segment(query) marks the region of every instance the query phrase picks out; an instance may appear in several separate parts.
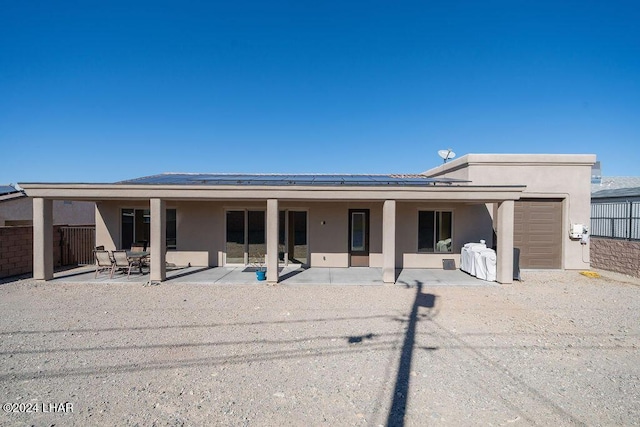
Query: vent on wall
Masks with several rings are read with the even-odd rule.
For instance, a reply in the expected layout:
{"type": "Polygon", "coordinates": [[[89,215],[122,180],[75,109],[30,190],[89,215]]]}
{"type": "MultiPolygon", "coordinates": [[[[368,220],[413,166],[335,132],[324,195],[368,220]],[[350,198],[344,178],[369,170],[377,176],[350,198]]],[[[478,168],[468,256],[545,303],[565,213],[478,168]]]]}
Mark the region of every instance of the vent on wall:
{"type": "Polygon", "coordinates": [[[455,261],[454,259],[443,259],[442,261],[444,270],[456,270],[455,261]]]}

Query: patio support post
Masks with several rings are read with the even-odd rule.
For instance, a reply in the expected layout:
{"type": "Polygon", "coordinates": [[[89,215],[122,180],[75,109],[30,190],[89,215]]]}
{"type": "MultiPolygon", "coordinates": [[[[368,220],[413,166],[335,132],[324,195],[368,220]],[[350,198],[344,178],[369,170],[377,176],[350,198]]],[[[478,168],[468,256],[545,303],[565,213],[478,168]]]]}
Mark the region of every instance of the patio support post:
{"type": "Polygon", "coordinates": [[[396,200],[385,200],[383,206],[383,239],[382,243],[383,261],[383,282],[391,284],[395,283],[396,276],[395,275],[396,229],[396,200]]]}
{"type": "Polygon", "coordinates": [[[35,198],[33,200],[33,278],[39,280],[53,280],[53,201],[49,199],[35,198]]]}
{"type": "Polygon", "coordinates": [[[158,198],[152,198],[150,201],[150,211],[151,215],[150,228],[150,247],[151,251],[150,272],[150,281],[164,281],[166,278],[166,202],[158,198]]]}
{"type": "Polygon", "coordinates": [[[279,282],[278,261],[278,221],[279,217],[278,204],[278,199],[267,199],[267,234],[266,238],[267,248],[266,253],[267,278],[267,282],[275,284],[279,282]]]}
{"type": "Polygon", "coordinates": [[[513,283],[513,249],[514,227],[514,208],[515,204],[513,200],[507,200],[499,203],[497,210],[497,264],[496,279],[498,283],[507,284],[513,283]]]}

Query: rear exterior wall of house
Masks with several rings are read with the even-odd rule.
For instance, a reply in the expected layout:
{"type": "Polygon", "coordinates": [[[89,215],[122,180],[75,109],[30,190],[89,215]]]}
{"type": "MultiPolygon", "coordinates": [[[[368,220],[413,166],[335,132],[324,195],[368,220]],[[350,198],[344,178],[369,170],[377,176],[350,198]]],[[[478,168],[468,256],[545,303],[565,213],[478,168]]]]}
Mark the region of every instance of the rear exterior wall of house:
{"type": "MultiPolygon", "coordinates": [[[[468,242],[477,242],[483,239],[490,248],[493,234],[491,214],[486,204],[431,202],[397,202],[396,213],[396,268],[442,268],[442,259],[453,259],[459,267],[461,247],[468,242]],[[450,252],[423,252],[418,250],[418,219],[420,211],[452,212],[452,243],[450,252]]],[[[344,202],[280,201],[278,207],[280,211],[306,212],[306,226],[308,249],[307,265],[314,267],[346,267],[350,266],[349,245],[349,220],[350,210],[368,210],[369,225],[368,246],[370,267],[383,267],[382,244],[383,202],[344,202]]],[[[176,250],[167,251],[167,261],[180,265],[205,266],[221,266],[226,264],[226,211],[266,211],[266,201],[168,201],[166,203],[166,209],[176,209],[176,250]]],[[[96,244],[105,246],[107,250],[126,249],[122,247],[122,209],[149,209],[149,202],[141,200],[128,202],[116,201],[102,201],[97,204],[96,219],[96,244]]]]}

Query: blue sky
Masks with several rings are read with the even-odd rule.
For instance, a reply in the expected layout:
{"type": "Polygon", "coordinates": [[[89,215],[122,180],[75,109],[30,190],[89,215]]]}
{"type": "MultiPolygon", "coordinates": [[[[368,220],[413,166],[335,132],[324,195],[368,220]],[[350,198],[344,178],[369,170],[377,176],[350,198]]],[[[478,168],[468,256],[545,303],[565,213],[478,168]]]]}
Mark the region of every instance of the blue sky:
{"type": "Polygon", "coordinates": [[[442,163],[436,151],[451,147],[459,156],[470,153],[596,153],[605,176],[640,176],[640,4],[636,1],[414,1],[248,1],[218,2],[16,1],[0,0],[0,183],[31,182],[109,182],[165,172],[348,173],[421,172],[442,163]]]}

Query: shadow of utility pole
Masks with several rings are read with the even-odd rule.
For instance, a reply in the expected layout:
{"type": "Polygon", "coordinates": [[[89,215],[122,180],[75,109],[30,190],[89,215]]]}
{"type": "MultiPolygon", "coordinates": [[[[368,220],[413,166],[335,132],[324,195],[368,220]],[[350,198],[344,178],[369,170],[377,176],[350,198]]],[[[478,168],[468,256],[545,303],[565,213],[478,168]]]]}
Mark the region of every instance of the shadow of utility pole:
{"type": "Polygon", "coordinates": [[[393,402],[388,415],[387,424],[388,427],[404,426],[404,418],[406,413],[410,383],[410,376],[412,359],[416,333],[416,327],[418,320],[418,311],[419,307],[424,307],[431,308],[435,307],[436,295],[422,293],[423,282],[416,281],[416,293],[409,318],[404,338],[393,397],[393,402]]]}

